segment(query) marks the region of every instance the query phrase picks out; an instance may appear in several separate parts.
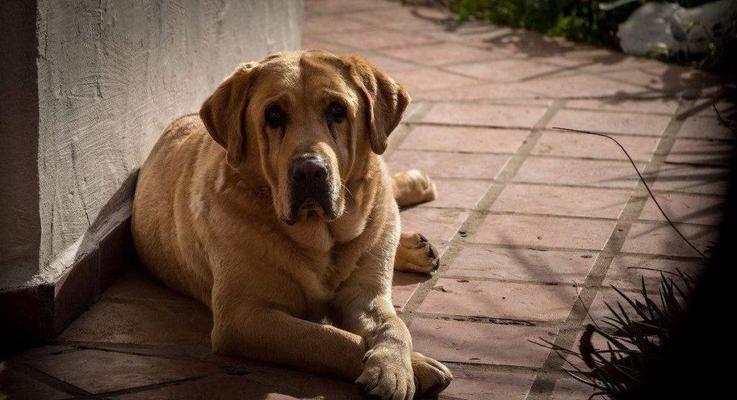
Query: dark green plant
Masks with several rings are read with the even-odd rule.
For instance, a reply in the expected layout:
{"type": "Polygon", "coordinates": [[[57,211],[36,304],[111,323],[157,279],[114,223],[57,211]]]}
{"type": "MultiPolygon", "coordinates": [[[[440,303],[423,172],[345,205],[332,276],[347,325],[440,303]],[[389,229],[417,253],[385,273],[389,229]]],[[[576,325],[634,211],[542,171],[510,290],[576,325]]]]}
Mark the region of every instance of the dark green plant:
{"type": "Polygon", "coordinates": [[[589,1],[555,0],[456,0],[450,2],[450,7],[462,20],[477,19],[517,28],[524,28],[556,36],[564,36],[577,41],[601,44],[612,44],[617,25],[622,20],[635,8],[637,4],[625,4],[613,10],[605,11],[600,8],[600,2],[595,0],[589,1]]]}
{"type": "MultiPolygon", "coordinates": [[[[611,0],[607,1],[589,0],[436,0],[457,14],[461,21],[472,20],[482,20],[515,28],[529,29],[552,36],[561,36],[575,41],[614,47],[618,47],[616,33],[619,25],[627,19],[633,11],[649,0],[611,0]]],[[[733,67],[736,34],[734,26],[717,29],[714,33],[710,54],[705,57],[686,54],[667,53],[662,55],[672,61],[694,63],[701,67],[718,68],[725,64],[733,67]]],[[[714,0],[671,0],[670,3],[677,3],[684,7],[692,7],[702,5],[714,0]]]]}
{"type": "Polygon", "coordinates": [[[643,377],[651,371],[661,357],[685,311],[685,302],[691,297],[695,284],[694,278],[679,271],[675,277],[662,275],[657,298],[646,290],[644,279],[641,288],[636,297],[614,288],[622,299],[614,305],[605,304],[610,314],[597,323],[587,325],[580,339],[578,350],[565,349],[545,339],[539,345],[552,349],[562,358],[566,360],[573,370],[567,372],[575,379],[594,388],[595,392],[590,398],[599,397],[614,399],[623,399],[642,383],[643,377]],[[596,348],[593,344],[593,338],[598,335],[606,342],[606,348],[596,348]],[[575,363],[569,361],[569,356],[583,361],[588,369],[582,368],[575,363]],[[625,311],[625,304],[632,308],[630,312],[625,311]]]}

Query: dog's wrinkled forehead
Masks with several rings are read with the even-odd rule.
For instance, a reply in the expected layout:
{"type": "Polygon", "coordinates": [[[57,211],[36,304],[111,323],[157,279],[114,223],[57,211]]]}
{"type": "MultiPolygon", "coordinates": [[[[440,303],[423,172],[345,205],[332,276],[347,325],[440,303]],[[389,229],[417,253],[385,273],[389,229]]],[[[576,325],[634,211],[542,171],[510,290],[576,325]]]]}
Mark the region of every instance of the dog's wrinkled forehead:
{"type": "Polygon", "coordinates": [[[260,63],[258,81],[262,94],[267,96],[279,92],[289,92],[294,95],[298,93],[304,95],[316,95],[319,90],[324,89],[347,95],[352,95],[349,74],[349,66],[337,56],[320,51],[279,53],[266,58],[260,63]],[[265,88],[269,93],[262,93],[265,88]]]}

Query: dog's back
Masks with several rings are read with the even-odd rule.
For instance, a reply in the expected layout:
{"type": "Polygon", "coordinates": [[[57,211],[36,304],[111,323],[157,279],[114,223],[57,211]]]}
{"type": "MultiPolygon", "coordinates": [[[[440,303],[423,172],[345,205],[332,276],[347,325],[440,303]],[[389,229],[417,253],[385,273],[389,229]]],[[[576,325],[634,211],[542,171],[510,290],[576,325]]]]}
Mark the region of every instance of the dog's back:
{"type": "Polygon", "coordinates": [[[145,265],[166,284],[176,290],[195,297],[204,303],[209,305],[209,274],[191,266],[204,264],[206,260],[196,260],[192,258],[201,252],[181,251],[180,244],[186,240],[179,235],[187,235],[189,231],[185,229],[179,229],[176,225],[189,222],[187,216],[177,212],[182,203],[197,207],[197,199],[192,198],[191,192],[192,178],[195,173],[195,164],[200,160],[204,160],[209,152],[223,152],[210,138],[198,115],[194,114],[178,118],[165,129],[140,171],[133,205],[132,220],[133,239],[138,253],[145,265]]]}

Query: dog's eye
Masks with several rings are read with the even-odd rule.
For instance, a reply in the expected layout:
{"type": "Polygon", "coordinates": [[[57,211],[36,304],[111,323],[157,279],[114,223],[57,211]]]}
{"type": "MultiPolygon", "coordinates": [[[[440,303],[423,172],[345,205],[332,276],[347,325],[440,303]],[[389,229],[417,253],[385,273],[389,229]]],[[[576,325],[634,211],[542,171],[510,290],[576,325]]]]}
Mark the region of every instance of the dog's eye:
{"type": "Polygon", "coordinates": [[[286,124],[286,116],[282,109],[278,106],[271,106],[266,109],[265,114],[265,119],[268,126],[273,129],[284,127],[286,124]]]}
{"type": "Polygon", "coordinates": [[[326,116],[329,123],[342,123],[346,118],[346,109],[343,105],[336,102],[332,102],[329,106],[326,112],[326,116]]]}

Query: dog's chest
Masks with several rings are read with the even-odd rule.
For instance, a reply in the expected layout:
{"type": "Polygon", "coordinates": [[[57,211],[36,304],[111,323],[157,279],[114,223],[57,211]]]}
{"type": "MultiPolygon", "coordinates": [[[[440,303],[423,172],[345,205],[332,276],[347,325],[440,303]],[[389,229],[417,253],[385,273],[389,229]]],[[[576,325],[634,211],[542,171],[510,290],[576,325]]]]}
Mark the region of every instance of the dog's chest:
{"type": "Polygon", "coordinates": [[[342,283],[346,281],[355,269],[355,262],[349,262],[344,256],[332,254],[323,258],[322,262],[313,264],[317,267],[310,276],[303,280],[303,290],[304,296],[308,303],[307,308],[310,314],[314,313],[321,315],[328,309],[340,288],[342,283]]]}

